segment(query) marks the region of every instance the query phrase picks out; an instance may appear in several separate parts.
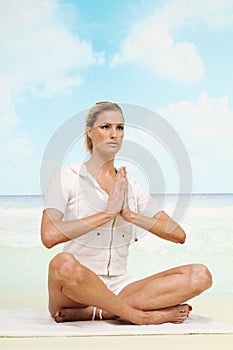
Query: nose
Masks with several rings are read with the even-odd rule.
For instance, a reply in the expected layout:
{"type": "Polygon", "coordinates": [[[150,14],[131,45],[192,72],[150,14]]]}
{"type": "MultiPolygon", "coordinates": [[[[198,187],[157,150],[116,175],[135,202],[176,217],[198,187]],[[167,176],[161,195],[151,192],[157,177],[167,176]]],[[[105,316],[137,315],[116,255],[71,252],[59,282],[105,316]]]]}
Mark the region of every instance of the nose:
{"type": "Polygon", "coordinates": [[[117,138],[117,134],[118,136],[117,131],[116,127],[112,127],[111,130],[110,137],[113,138],[117,138]]]}

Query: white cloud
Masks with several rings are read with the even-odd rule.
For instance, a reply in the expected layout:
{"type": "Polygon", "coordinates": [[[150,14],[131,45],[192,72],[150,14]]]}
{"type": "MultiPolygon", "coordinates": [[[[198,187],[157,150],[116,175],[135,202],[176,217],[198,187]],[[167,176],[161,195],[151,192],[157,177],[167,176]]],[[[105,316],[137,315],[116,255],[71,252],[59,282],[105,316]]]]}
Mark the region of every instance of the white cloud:
{"type": "Polygon", "coordinates": [[[165,22],[170,28],[191,28],[197,30],[205,28],[209,30],[217,30],[226,28],[233,23],[233,4],[231,0],[195,0],[197,1],[189,0],[171,0],[166,3],[162,9],[157,12],[160,14],[160,18],[161,22],[165,22]]]}
{"type": "Polygon", "coordinates": [[[213,136],[218,135],[216,142],[220,141],[224,143],[229,139],[233,129],[233,110],[229,105],[229,101],[227,96],[218,97],[208,96],[206,92],[202,92],[197,99],[196,103],[192,103],[187,101],[182,101],[174,104],[170,104],[166,107],[160,109],[160,113],[169,120],[173,126],[181,132],[183,136],[187,138],[187,142],[191,135],[192,136],[204,137],[207,141],[213,136]],[[198,134],[197,130],[201,131],[198,134]]]}
{"type": "Polygon", "coordinates": [[[54,0],[24,0],[20,1],[14,0],[0,2],[0,44],[1,48],[0,63],[0,94],[1,98],[0,115],[0,154],[1,160],[5,160],[10,156],[14,155],[22,164],[27,162],[31,159],[33,146],[31,141],[25,130],[17,111],[17,101],[23,96],[37,95],[45,97],[52,97],[59,93],[67,93],[74,87],[81,84],[82,80],[80,75],[82,71],[93,65],[99,65],[104,63],[104,53],[94,51],[91,43],[82,39],[76,34],[71,33],[67,25],[61,19],[61,12],[58,2],[54,0]]]}
{"type": "Polygon", "coordinates": [[[174,42],[174,41],[170,33],[164,28],[160,28],[157,24],[153,17],[148,20],[135,25],[131,32],[125,40],[122,46],[122,53],[115,55],[111,63],[111,68],[122,62],[132,62],[142,68],[146,68],[151,72],[157,75],[165,77],[177,82],[187,83],[191,84],[200,81],[204,75],[204,70],[201,58],[197,54],[195,45],[193,43],[183,42],[174,42]]]}
{"type": "Polygon", "coordinates": [[[35,87],[39,86],[40,92],[51,96],[66,89],[80,84],[80,72],[85,69],[94,64],[100,64],[104,62],[104,53],[94,53],[91,43],[80,39],[78,35],[73,35],[69,30],[57,17],[58,4],[53,0],[41,1],[35,0],[27,1],[25,0],[20,2],[16,1],[9,1],[5,4],[1,6],[0,19],[1,45],[4,49],[3,53],[0,58],[1,75],[4,81],[7,81],[7,86],[14,91],[18,92],[26,89],[35,91],[35,87]],[[57,86],[54,82],[58,82],[57,86]]]}
{"type": "Polygon", "coordinates": [[[198,53],[196,46],[193,42],[180,41],[176,39],[179,29],[191,28],[198,30],[203,26],[209,29],[216,29],[223,28],[233,23],[233,5],[232,1],[222,0],[213,0],[211,6],[209,0],[199,0],[195,1],[189,0],[170,0],[163,7],[155,9],[150,15],[133,25],[132,28],[122,43],[120,51],[114,56],[110,66],[114,67],[118,64],[125,62],[131,62],[140,67],[147,69],[156,75],[166,77],[174,81],[182,83],[193,84],[201,81],[204,77],[204,67],[202,59],[198,53]]]}
{"type": "Polygon", "coordinates": [[[2,152],[1,158],[4,160],[5,158],[8,162],[10,158],[11,159],[11,163],[14,164],[24,163],[24,161],[30,159],[32,155],[33,151],[33,145],[31,141],[29,139],[21,137],[22,138],[18,137],[19,138],[8,138],[3,145],[1,150],[2,152]]]}
{"type": "Polygon", "coordinates": [[[202,92],[195,103],[184,101],[179,102],[160,109],[161,115],[166,118],[177,131],[187,148],[188,153],[190,157],[193,168],[195,187],[196,191],[206,191],[207,187],[211,191],[215,191],[218,185],[218,192],[222,187],[222,191],[232,192],[232,184],[233,168],[232,164],[233,154],[233,110],[229,105],[228,96],[218,97],[209,96],[204,92],[202,92]]]}

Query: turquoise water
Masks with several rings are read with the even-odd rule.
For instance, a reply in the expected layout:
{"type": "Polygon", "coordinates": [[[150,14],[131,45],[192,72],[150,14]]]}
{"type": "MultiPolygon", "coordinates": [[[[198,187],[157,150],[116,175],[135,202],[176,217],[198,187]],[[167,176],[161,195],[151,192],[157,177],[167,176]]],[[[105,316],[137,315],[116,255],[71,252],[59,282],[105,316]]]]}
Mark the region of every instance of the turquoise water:
{"type": "MultiPolygon", "coordinates": [[[[185,245],[179,245],[161,240],[149,233],[137,242],[131,245],[129,259],[129,273],[134,277],[139,278],[179,265],[190,263],[203,263],[208,266],[214,277],[214,285],[206,294],[225,296],[233,296],[233,256],[232,252],[233,242],[233,194],[200,194],[192,196],[189,208],[181,224],[187,232],[187,239],[185,245]]],[[[45,290],[47,285],[47,269],[49,261],[55,254],[62,250],[62,245],[49,250],[42,246],[40,239],[40,223],[43,207],[43,201],[41,196],[0,196],[0,284],[2,290],[26,290],[24,289],[39,291],[45,290]]],[[[170,214],[177,200],[177,195],[167,195],[164,209],[170,214]]]]}

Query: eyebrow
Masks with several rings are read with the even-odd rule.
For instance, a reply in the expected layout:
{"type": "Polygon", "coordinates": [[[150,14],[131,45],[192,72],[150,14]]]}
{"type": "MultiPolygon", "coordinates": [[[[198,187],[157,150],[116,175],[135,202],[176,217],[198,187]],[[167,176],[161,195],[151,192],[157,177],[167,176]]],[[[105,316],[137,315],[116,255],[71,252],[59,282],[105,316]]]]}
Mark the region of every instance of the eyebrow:
{"type": "Polygon", "coordinates": [[[124,123],[111,123],[107,122],[103,122],[98,125],[107,125],[105,124],[109,125],[113,125],[114,124],[124,126],[124,123]]]}

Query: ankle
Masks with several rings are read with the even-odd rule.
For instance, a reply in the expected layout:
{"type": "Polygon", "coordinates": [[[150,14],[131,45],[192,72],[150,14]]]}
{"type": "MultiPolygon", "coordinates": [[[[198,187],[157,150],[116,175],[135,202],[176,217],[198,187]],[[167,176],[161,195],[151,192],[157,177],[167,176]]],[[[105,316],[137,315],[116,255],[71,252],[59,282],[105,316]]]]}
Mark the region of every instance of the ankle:
{"type": "Polygon", "coordinates": [[[103,310],[95,307],[93,307],[92,320],[102,320],[103,318],[103,310]]]}
{"type": "Polygon", "coordinates": [[[103,318],[103,310],[101,309],[97,309],[98,313],[97,311],[97,318],[98,320],[102,320],[103,318]]]}
{"type": "Polygon", "coordinates": [[[134,316],[132,320],[129,320],[133,323],[139,325],[144,325],[148,324],[149,316],[149,312],[147,312],[140,310],[136,310],[136,313],[135,311],[134,316]]]}

